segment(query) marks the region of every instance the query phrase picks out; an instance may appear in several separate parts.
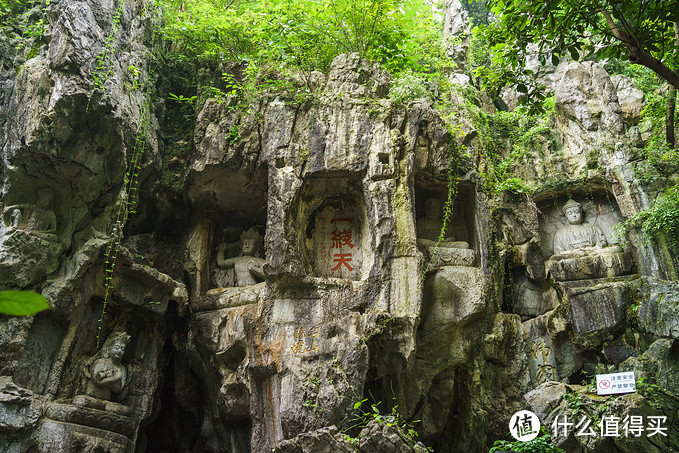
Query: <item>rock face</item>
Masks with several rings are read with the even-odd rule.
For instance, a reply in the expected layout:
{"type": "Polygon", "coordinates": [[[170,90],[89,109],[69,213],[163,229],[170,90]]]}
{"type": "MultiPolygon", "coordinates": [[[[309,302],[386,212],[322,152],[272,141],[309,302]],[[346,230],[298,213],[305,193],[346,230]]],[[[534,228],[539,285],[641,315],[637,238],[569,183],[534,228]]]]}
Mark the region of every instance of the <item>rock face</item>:
{"type": "MultiPolygon", "coordinates": [[[[0,73],[0,108],[2,171],[0,241],[0,289],[29,289],[45,294],[54,309],[31,318],[0,318],[0,451],[17,451],[412,452],[484,451],[505,433],[512,413],[531,407],[546,424],[568,410],[569,394],[587,393],[578,386],[601,365],[610,371],[635,370],[663,391],[608,399],[621,414],[670,414],[670,431],[676,432],[676,287],[670,249],[633,235],[622,245],[614,226],[647,206],[645,191],[628,164],[630,122],[636,107],[618,101],[630,84],[615,80],[597,63],[566,63],[553,73],[556,108],[551,145],[537,143],[526,152],[520,175],[540,189],[532,197],[518,198],[491,192],[484,177],[490,163],[463,101],[450,100],[452,115],[444,115],[425,99],[398,106],[389,102],[389,74],[354,54],[337,56],[328,75],[314,73],[309,86],[314,98],[302,103],[283,97],[208,99],[201,103],[182,159],[167,154],[181,145],[164,138],[164,115],[174,114],[148,82],[151,13],[135,3],[60,0],[46,7],[47,39],[22,55],[10,38],[0,40],[0,58],[17,69],[0,73]],[[580,203],[585,223],[604,239],[555,250],[555,235],[567,225],[562,209],[571,197],[580,203]],[[173,199],[164,180],[174,177],[182,197],[173,199]],[[186,170],[175,174],[180,159],[186,170]],[[451,198],[449,181],[457,181],[451,198]]],[[[468,30],[464,17],[453,17],[459,2],[449,2],[448,29],[468,30]]],[[[582,446],[631,452],[633,441],[582,446]]],[[[662,446],[678,448],[674,436],[662,446]]],[[[565,447],[578,440],[558,438],[565,447]]]]}

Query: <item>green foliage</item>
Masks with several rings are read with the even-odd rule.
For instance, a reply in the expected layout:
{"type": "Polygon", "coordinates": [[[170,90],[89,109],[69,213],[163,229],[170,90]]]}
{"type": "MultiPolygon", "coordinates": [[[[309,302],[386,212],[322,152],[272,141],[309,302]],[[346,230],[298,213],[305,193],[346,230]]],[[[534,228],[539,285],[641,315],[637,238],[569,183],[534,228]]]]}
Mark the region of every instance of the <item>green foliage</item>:
{"type": "Polygon", "coordinates": [[[22,19],[21,14],[30,8],[35,3],[34,0],[0,0],[0,22],[5,26],[9,26],[17,24],[22,19]]]}
{"type": "Polygon", "coordinates": [[[419,99],[432,99],[433,93],[427,88],[427,81],[424,76],[410,71],[408,71],[401,74],[393,80],[390,88],[389,97],[392,102],[396,105],[401,105],[419,99]]]}
{"type": "Polygon", "coordinates": [[[521,441],[513,441],[499,440],[495,442],[489,451],[489,453],[508,451],[515,453],[565,453],[564,450],[558,447],[552,443],[551,436],[544,426],[541,426],[541,435],[530,441],[523,442],[521,441]]]}
{"type": "Polygon", "coordinates": [[[189,104],[189,105],[193,105],[195,103],[197,96],[186,97],[182,95],[177,95],[173,93],[169,93],[168,95],[168,99],[175,102],[189,104]]]}
{"type": "Polygon", "coordinates": [[[112,21],[111,29],[104,38],[104,46],[96,58],[95,66],[92,72],[92,79],[95,89],[103,91],[105,82],[111,78],[113,74],[113,60],[115,53],[115,46],[122,19],[127,1],[122,0],[115,11],[112,21]]]}
{"type": "Polygon", "coordinates": [[[516,194],[531,194],[535,191],[531,186],[519,178],[515,177],[512,177],[500,182],[496,187],[499,192],[510,192],[516,194]]]}
{"type": "Polygon", "coordinates": [[[488,34],[490,32],[491,28],[497,26],[492,24],[487,24],[474,27],[471,35],[467,58],[467,66],[473,71],[480,67],[490,68],[492,64],[492,54],[488,40],[489,39],[488,34]]]}
{"type": "Polygon", "coordinates": [[[532,156],[534,152],[540,153],[544,144],[552,145],[552,125],[554,109],[553,96],[543,102],[542,109],[545,113],[539,117],[529,113],[526,109],[518,108],[510,112],[501,111],[490,115],[477,107],[468,103],[467,108],[472,114],[472,121],[475,127],[479,131],[481,143],[486,154],[489,167],[485,177],[486,181],[492,190],[497,193],[506,192],[513,194],[530,194],[534,192],[533,188],[521,178],[522,169],[532,164],[532,156]]]}
{"type": "Polygon", "coordinates": [[[586,410],[588,405],[584,398],[580,393],[574,392],[567,392],[562,398],[567,402],[569,409],[570,415],[571,417],[579,420],[583,415],[586,415],[586,410]]]}
{"type": "MultiPolygon", "coordinates": [[[[161,33],[171,45],[166,56],[177,64],[215,69],[227,62],[249,67],[255,66],[265,71],[283,72],[287,71],[300,72],[308,78],[312,70],[327,71],[333,58],[341,53],[356,52],[363,58],[382,63],[393,73],[408,70],[424,71],[439,66],[445,58],[440,39],[441,19],[425,0],[272,0],[260,2],[244,0],[160,0],[167,22],[161,33]]],[[[230,80],[225,80],[224,93],[236,85],[230,80]]]]}
{"type": "Polygon", "coordinates": [[[524,94],[521,100],[535,107],[542,98],[544,87],[538,86],[531,70],[526,69],[526,60],[536,56],[543,65],[549,60],[555,65],[567,55],[576,60],[582,55],[595,56],[600,59],[613,57],[628,58],[635,63],[644,65],[663,75],[668,80],[677,80],[677,56],[675,51],[679,46],[674,37],[672,22],[678,19],[676,3],[659,0],[632,2],[625,0],[608,0],[603,2],[596,0],[553,0],[542,2],[529,2],[521,0],[489,0],[488,6],[498,18],[498,23],[486,28],[486,37],[493,51],[492,66],[478,67],[477,72],[491,92],[496,93],[505,84],[518,84],[518,90],[524,94]]]}
{"type": "Polygon", "coordinates": [[[629,225],[641,227],[643,232],[650,236],[658,237],[662,236],[666,238],[669,244],[675,246],[679,244],[679,184],[670,188],[665,195],[658,197],[650,208],[637,214],[626,222],[629,225]]]}
{"type": "Polygon", "coordinates": [[[646,398],[649,405],[658,411],[662,411],[662,406],[661,404],[662,396],[665,392],[660,386],[650,380],[646,377],[641,377],[643,378],[638,379],[636,383],[637,392],[646,398]]]}
{"type": "MultiPolygon", "coordinates": [[[[679,163],[679,151],[675,148],[670,148],[666,142],[666,113],[668,98],[671,92],[667,88],[667,83],[648,68],[617,59],[608,59],[603,67],[611,74],[622,74],[632,79],[637,88],[644,92],[644,103],[639,122],[639,127],[644,135],[648,135],[644,148],[641,152],[641,157],[655,166],[661,166],[668,163],[679,163]]],[[[679,115],[674,116],[674,128],[679,127],[679,115]]],[[[645,175],[639,174],[643,180],[645,175]]]]}
{"type": "Polygon", "coordinates": [[[470,23],[472,26],[487,25],[490,21],[492,16],[491,16],[490,12],[486,7],[486,2],[482,0],[462,0],[461,2],[463,6],[467,11],[469,16],[470,23]]]}
{"type": "Polygon", "coordinates": [[[31,291],[0,291],[0,314],[19,316],[31,316],[37,313],[51,308],[45,297],[31,291]]]}
{"type": "MultiPolygon", "coordinates": [[[[413,428],[412,424],[403,419],[398,411],[398,407],[395,403],[388,414],[383,414],[380,407],[381,401],[371,404],[369,408],[364,408],[368,399],[364,399],[357,402],[353,405],[354,417],[350,420],[350,424],[344,431],[347,441],[354,445],[358,445],[358,439],[350,436],[346,432],[359,432],[371,422],[375,421],[378,423],[391,427],[404,438],[407,440],[415,441],[418,436],[417,431],[413,428]]],[[[429,452],[434,449],[428,448],[429,452]]],[[[420,422],[416,420],[414,423],[420,422]]]]}

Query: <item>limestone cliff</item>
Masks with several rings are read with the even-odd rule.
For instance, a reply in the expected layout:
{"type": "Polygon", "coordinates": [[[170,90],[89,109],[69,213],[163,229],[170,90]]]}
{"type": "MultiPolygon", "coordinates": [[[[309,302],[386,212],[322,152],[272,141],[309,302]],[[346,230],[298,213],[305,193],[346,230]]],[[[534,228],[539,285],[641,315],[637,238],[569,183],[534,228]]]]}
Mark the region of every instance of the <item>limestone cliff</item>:
{"type": "MultiPolygon", "coordinates": [[[[0,448],[4,451],[95,451],[336,452],[485,451],[508,431],[509,417],[518,410],[531,409],[547,424],[572,409],[574,399],[597,399],[580,386],[597,371],[632,371],[649,382],[646,391],[604,400],[611,414],[667,415],[668,438],[556,438],[567,451],[668,451],[679,448],[677,339],[679,335],[676,245],[649,239],[633,229],[626,238],[616,235],[615,226],[645,208],[677,176],[676,168],[651,185],[638,180],[635,149],[644,144],[633,119],[641,109],[631,100],[634,88],[592,62],[564,62],[548,75],[555,97],[555,112],[524,153],[514,159],[512,173],[536,189],[532,195],[496,190],[490,177],[494,165],[480,113],[496,113],[493,103],[467,85],[438,94],[445,108],[424,99],[401,105],[390,100],[391,81],[386,71],[351,54],[336,58],[328,74],[312,74],[313,98],[300,103],[281,94],[205,99],[184,123],[174,116],[182,109],[165,102],[160,72],[151,58],[153,11],[145,3],[59,0],[45,6],[46,30],[40,40],[0,29],[0,111],[2,170],[0,241],[0,289],[30,289],[45,295],[54,309],[29,318],[0,317],[0,448]],[[553,238],[568,224],[563,207],[569,199],[579,202],[581,218],[570,226],[596,228],[603,242],[556,253],[553,238]],[[188,124],[191,130],[178,140],[174,133],[188,124]]],[[[459,73],[450,79],[469,84],[459,73]]]]}

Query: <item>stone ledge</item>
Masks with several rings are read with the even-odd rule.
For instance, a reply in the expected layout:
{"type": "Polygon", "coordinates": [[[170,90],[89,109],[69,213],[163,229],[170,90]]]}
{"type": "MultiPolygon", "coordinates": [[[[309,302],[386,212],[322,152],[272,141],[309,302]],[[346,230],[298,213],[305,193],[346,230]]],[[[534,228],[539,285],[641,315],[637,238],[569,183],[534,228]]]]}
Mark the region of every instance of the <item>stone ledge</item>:
{"type": "Polygon", "coordinates": [[[120,434],[131,438],[134,434],[136,429],[136,424],[130,418],[111,412],[69,404],[51,403],[46,407],[45,416],[50,419],[63,422],[80,425],[87,426],[120,434]]]}
{"type": "Polygon", "coordinates": [[[599,253],[556,260],[550,259],[545,264],[546,272],[553,278],[558,281],[570,281],[619,276],[629,274],[633,267],[634,263],[630,254],[623,252],[611,252],[601,251],[599,253]]]}

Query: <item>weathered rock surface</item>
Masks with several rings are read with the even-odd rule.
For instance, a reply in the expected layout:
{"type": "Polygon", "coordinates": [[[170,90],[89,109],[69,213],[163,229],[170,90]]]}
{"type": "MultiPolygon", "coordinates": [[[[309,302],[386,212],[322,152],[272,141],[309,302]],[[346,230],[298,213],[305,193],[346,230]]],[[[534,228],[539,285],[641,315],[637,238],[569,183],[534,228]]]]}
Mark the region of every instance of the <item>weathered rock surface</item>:
{"type": "Polygon", "coordinates": [[[634,85],[633,81],[630,78],[620,74],[611,76],[611,80],[615,87],[622,112],[629,119],[633,120],[639,116],[643,108],[644,95],[642,91],[634,85]]]}
{"type": "MultiPolygon", "coordinates": [[[[147,85],[151,16],[137,3],[60,0],[47,6],[48,37],[29,58],[0,30],[0,111],[2,170],[0,240],[0,288],[42,291],[54,309],[31,318],[0,318],[0,449],[10,451],[62,451],[363,452],[486,451],[494,440],[505,436],[511,414],[530,407],[547,426],[579,400],[592,417],[601,406],[620,416],[666,414],[671,435],[656,442],[647,439],[585,440],[569,435],[556,438],[569,451],[666,451],[677,446],[677,288],[671,249],[631,234],[624,252],[614,226],[649,205],[649,197],[629,161],[634,122],[643,100],[625,78],[609,76],[597,62],[566,62],[545,72],[555,94],[555,113],[515,165],[515,174],[538,189],[534,196],[497,194],[483,175],[494,170],[463,98],[449,92],[449,113],[435,109],[428,99],[397,106],[389,102],[390,75],[354,54],[337,56],[328,74],[311,74],[312,101],[299,103],[282,95],[249,99],[208,99],[196,108],[195,128],[179,141],[186,150],[180,174],[167,162],[174,138],[163,138],[163,102],[158,93],[138,88],[147,85]],[[570,197],[581,203],[584,221],[603,235],[609,248],[577,249],[568,258],[555,258],[554,236],[566,223],[562,210],[570,197]],[[580,387],[600,366],[612,371],[633,370],[650,384],[637,394],[600,399],[580,387]],[[114,389],[104,396],[87,393],[101,359],[97,341],[122,330],[131,335],[124,354],[107,367],[114,389]],[[427,200],[447,201],[450,179],[458,181],[442,244],[421,235],[427,200]],[[128,223],[119,216],[130,200],[129,172],[138,174],[136,217],[128,223]],[[115,44],[105,75],[92,66],[111,38],[115,44]],[[142,123],[146,151],[141,164],[131,168],[142,123]],[[263,236],[263,254],[240,234],[252,230],[263,236]],[[170,171],[176,183],[171,197],[160,182],[170,171]],[[240,271],[259,276],[251,282],[237,278],[240,271]]],[[[446,33],[468,33],[460,2],[447,2],[446,33]]],[[[465,41],[450,50],[464,62],[465,41]]],[[[495,110],[487,96],[478,103],[487,112],[495,110]]],[[[456,84],[469,84],[468,76],[456,72],[456,84]]]]}

